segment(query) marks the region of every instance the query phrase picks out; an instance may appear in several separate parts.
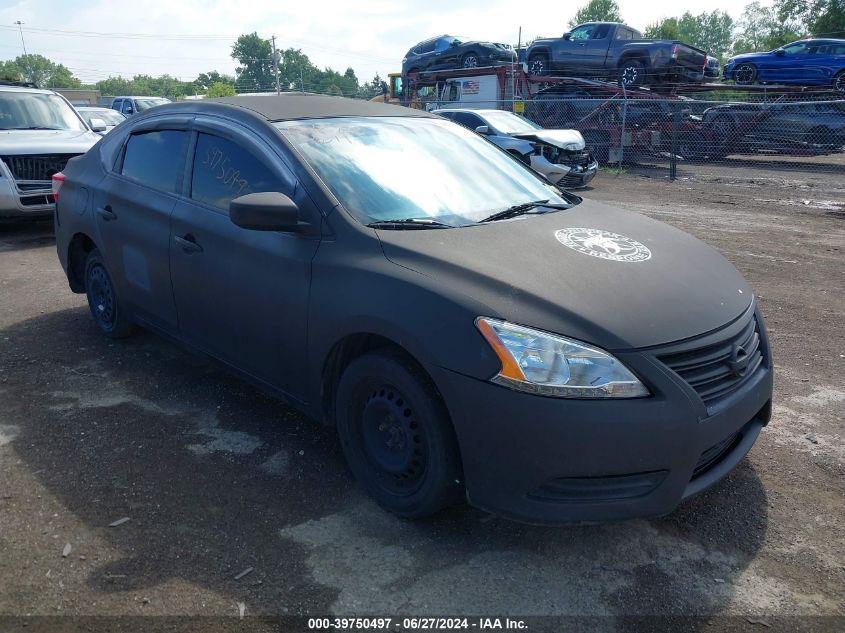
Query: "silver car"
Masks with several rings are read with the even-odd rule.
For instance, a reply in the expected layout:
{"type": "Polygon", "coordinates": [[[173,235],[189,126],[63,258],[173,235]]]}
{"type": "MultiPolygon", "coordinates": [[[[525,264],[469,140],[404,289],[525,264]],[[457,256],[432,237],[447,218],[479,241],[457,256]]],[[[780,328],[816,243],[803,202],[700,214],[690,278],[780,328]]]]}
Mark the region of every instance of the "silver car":
{"type": "Polygon", "coordinates": [[[529,120],[507,111],[492,109],[439,109],[432,112],[471,129],[485,136],[496,145],[514,155],[555,185],[566,188],[577,188],[586,186],[595,176],[598,170],[598,163],[586,147],[584,139],[579,131],[568,129],[545,129],[529,120]]]}
{"type": "Polygon", "coordinates": [[[48,216],[53,214],[54,200],[51,177],[63,169],[70,158],[83,154],[101,138],[86,123],[66,99],[53,91],[13,85],[0,85],[0,219],[48,216]]]}

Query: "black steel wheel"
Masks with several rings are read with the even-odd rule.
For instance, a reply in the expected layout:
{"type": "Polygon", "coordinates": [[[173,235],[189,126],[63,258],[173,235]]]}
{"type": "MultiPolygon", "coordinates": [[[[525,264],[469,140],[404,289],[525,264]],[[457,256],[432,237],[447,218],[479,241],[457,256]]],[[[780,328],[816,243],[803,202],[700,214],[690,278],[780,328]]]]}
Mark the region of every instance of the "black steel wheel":
{"type": "Polygon", "coordinates": [[[757,69],[752,63],[741,63],[733,70],[733,79],[739,84],[751,84],[756,80],[757,74],[757,69]]]}
{"type": "Polygon", "coordinates": [[[462,68],[475,68],[479,66],[479,59],[476,53],[471,52],[464,55],[462,59],[462,68]]]}
{"type": "Polygon", "coordinates": [[[845,93],[845,69],[836,74],[833,80],[833,88],[838,92],[845,93]]]}
{"type": "Polygon", "coordinates": [[[544,76],[549,74],[549,57],[545,54],[535,54],[530,57],[528,61],[528,66],[529,74],[539,76],[544,76]]]}
{"type": "Polygon", "coordinates": [[[122,338],[132,333],[134,326],[125,317],[112,281],[99,251],[95,249],[88,254],[85,266],[85,289],[90,311],[98,327],[103,334],[112,338],[122,338]]]}
{"type": "Polygon", "coordinates": [[[456,439],[448,414],[430,380],[412,361],[397,352],[386,351],[366,354],[351,362],[342,374],[337,388],[335,409],[338,432],[346,459],[354,475],[376,502],[392,513],[407,518],[418,518],[430,515],[463,498],[462,474],[456,439]]]}
{"type": "Polygon", "coordinates": [[[619,69],[619,76],[618,80],[620,85],[626,88],[635,88],[644,84],[646,72],[643,63],[635,59],[631,59],[623,62],[619,69]]]}

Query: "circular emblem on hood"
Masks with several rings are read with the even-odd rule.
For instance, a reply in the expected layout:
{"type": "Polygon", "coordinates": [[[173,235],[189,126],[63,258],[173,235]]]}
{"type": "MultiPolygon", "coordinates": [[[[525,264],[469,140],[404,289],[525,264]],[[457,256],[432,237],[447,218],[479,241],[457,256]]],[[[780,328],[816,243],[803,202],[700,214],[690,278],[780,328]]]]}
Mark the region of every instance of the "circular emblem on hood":
{"type": "Polygon", "coordinates": [[[607,260],[632,263],[645,261],[651,258],[651,251],[642,243],[625,236],[603,230],[588,228],[565,228],[555,232],[556,239],[567,247],[584,254],[607,260]]]}

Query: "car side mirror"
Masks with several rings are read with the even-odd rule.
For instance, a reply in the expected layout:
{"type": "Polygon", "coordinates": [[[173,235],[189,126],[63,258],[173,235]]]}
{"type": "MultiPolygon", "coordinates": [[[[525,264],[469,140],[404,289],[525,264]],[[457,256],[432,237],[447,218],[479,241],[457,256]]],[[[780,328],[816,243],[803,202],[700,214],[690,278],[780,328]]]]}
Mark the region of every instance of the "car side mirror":
{"type": "Polygon", "coordinates": [[[482,135],[489,135],[490,133],[490,129],[488,125],[481,125],[475,128],[475,132],[482,135]]]}
{"type": "Polygon", "coordinates": [[[570,40],[571,38],[571,32],[566,32],[562,35],[562,39],[566,40],[570,40]]]}
{"type": "Polygon", "coordinates": [[[132,114],[134,113],[134,109],[130,106],[125,109],[124,114],[132,114]]]}
{"type": "Polygon", "coordinates": [[[785,56],[785,50],[781,48],[779,49],[777,49],[774,51],[776,56],[785,56]]]}
{"type": "Polygon", "coordinates": [[[107,128],[107,123],[103,119],[99,118],[92,118],[90,122],[90,126],[93,132],[105,132],[107,128]]]}
{"type": "Polygon", "coordinates": [[[296,203],[284,194],[276,192],[261,192],[243,195],[230,201],[229,212],[230,218],[233,223],[241,228],[253,230],[294,232],[300,230],[305,224],[300,221],[300,215],[296,203]]]}

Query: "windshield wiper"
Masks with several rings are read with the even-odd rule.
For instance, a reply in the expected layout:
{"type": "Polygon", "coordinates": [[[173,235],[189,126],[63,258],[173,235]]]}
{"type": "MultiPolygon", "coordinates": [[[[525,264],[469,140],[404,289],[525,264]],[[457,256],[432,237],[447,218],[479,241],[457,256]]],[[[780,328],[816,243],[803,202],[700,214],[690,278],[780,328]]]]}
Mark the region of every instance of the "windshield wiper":
{"type": "Polygon", "coordinates": [[[452,225],[447,224],[427,218],[401,218],[397,219],[376,221],[368,224],[366,226],[377,229],[414,229],[445,228],[456,228],[452,225]]]}
{"type": "Polygon", "coordinates": [[[479,223],[490,222],[511,218],[528,213],[534,208],[541,207],[558,210],[571,208],[572,204],[549,203],[549,200],[540,200],[516,205],[495,213],[479,221],[479,223]]]}
{"type": "Polygon", "coordinates": [[[30,127],[25,127],[5,128],[11,130],[44,130],[59,131],[64,128],[49,127],[43,126],[28,126],[30,127]]]}

